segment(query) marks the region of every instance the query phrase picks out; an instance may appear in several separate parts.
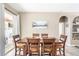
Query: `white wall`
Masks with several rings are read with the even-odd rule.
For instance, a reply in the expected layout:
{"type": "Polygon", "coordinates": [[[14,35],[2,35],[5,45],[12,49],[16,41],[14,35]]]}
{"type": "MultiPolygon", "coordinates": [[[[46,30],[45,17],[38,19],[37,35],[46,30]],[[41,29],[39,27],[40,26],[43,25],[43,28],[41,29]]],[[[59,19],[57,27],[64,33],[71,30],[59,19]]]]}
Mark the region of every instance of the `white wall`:
{"type": "Polygon", "coordinates": [[[4,28],[5,30],[4,25],[4,5],[0,3],[0,56],[3,55],[4,55],[5,51],[5,39],[4,28]]]}

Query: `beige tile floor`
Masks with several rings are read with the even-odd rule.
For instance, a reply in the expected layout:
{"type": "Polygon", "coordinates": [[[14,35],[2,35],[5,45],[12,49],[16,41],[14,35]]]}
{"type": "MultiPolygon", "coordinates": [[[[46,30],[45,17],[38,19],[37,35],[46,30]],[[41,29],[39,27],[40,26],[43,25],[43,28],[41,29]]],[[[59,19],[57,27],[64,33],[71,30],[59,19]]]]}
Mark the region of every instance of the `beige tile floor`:
{"type": "MultiPolygon", "coordinates": [[[[75,47],[66,47],[66,56],[79,56],[79,48],[75,47]]],[[[14,48],[11,52],[4,56],[14,56],[15,53],[14,48]]]]}
{"type": "Polygon", "coordinates": [[[79,56],[79,46],[78,48],[76,47],[66,47],[66,56],[79,56]]]}
{"type": "Polygon", "coordinates": [[[11,50],[13,50],[14,46],[14,44],[7,44],[5,47],[5,54],[6,54],[11,50]]]}

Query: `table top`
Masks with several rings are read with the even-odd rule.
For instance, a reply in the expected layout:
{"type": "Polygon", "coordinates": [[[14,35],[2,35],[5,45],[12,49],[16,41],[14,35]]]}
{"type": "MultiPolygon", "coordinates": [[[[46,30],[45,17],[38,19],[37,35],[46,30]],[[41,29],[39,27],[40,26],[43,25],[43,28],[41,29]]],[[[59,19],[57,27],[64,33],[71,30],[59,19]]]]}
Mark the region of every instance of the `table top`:
{"type": "MultiPolygon", "coordinates": [[[[23,38],[22,37],[21,42],[27,42],[27,37],[23,38]]],[[[55,38],[56,39],[55,42],[61,42],[58,38],[52,37],[47,37],[50,38],[55,38]]],[[[43,41],[43,38],[40,38],[40,43],[44,42],[43,41]]],[[[30,36],[29,38],[31,38],[30,36]]]]}

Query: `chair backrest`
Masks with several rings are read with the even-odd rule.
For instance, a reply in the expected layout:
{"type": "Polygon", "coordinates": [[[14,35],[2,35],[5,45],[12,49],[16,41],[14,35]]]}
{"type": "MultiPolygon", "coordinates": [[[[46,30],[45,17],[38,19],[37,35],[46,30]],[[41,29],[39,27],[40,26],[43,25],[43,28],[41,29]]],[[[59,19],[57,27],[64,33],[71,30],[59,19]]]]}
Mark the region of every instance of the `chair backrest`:
{"type": "Polygon", "coordinates": [[[47,52],[50,53],[50,51],[53,55],[54,54],[54,50],[55,46],[54,47],[55,41],[57,39],[53,38],[46,38],[48,39],[43,39],[43,48],[43,52],[47,52]],[[47,51],[44,51],[46,49],[51,49],[47,51]]]}
{"type": "Polygon", "coordinates": [[[38,38],[29,38],[27,39],[28,41],[28,51],[30,54],[30,51],[33,52],[29,49],[33,48],[37,49],[38,52],[40,49],[40,39],[38,38]]]}
{"type": "Polygon", "coordinates": [[[40,43],[40,39],[38,38],[27,38],[29,44],[39,44],[40,43]]]}
{"type": "Polygon", "coordinates": [[[55,42],[55,38],[43,38],[43,44],[53,44],[55,42]]]}
{"type": "Polygon", "coordinates": [[[20,40],[20,35],[13,35],[13,38],[14,42],[20,41],[21,39],[20,40]]]}
{"type": "Polygon", "coordinates": [[[48,38],[48,34],[46,33],[42,33],[41,36],[43,38],[48,38]]]}
{"type": "Polygon", "coordinates": [[[33,38],[39,38],[40,35],[37,33],[33,33],[33,38]]]}
{"type": "Polygon", "coordinates": [[[67,36],[65,35],[60,35],[60,40],[65,43],[67,39],[67,36]]]}
{"type": "Polygon", "coordinates": [[[16,48],[18,41],[22,40],[20,39],[20,35],[13,35],[13,38],[15,45],[16,48]]]}

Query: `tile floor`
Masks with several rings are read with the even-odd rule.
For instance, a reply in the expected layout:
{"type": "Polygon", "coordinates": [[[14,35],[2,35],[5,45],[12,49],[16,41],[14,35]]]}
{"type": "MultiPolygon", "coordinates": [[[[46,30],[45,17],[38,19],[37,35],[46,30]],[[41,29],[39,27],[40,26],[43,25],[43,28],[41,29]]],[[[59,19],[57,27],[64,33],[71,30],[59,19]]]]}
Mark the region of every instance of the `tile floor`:
{"type": "MultiPolygon", "coordinates": [[[[77,47],[66,47],[66,56],[79,56],[79,48],[77,47]]],[[[7,56],[14,56],[15,53],[14,48],[11,52],[6,55],[7,56]]]]}
{"type": "Polygon", "coordinates": [[[66,50],[66,56],[79,56],[79,47],[67,47],[66,50]]]}

